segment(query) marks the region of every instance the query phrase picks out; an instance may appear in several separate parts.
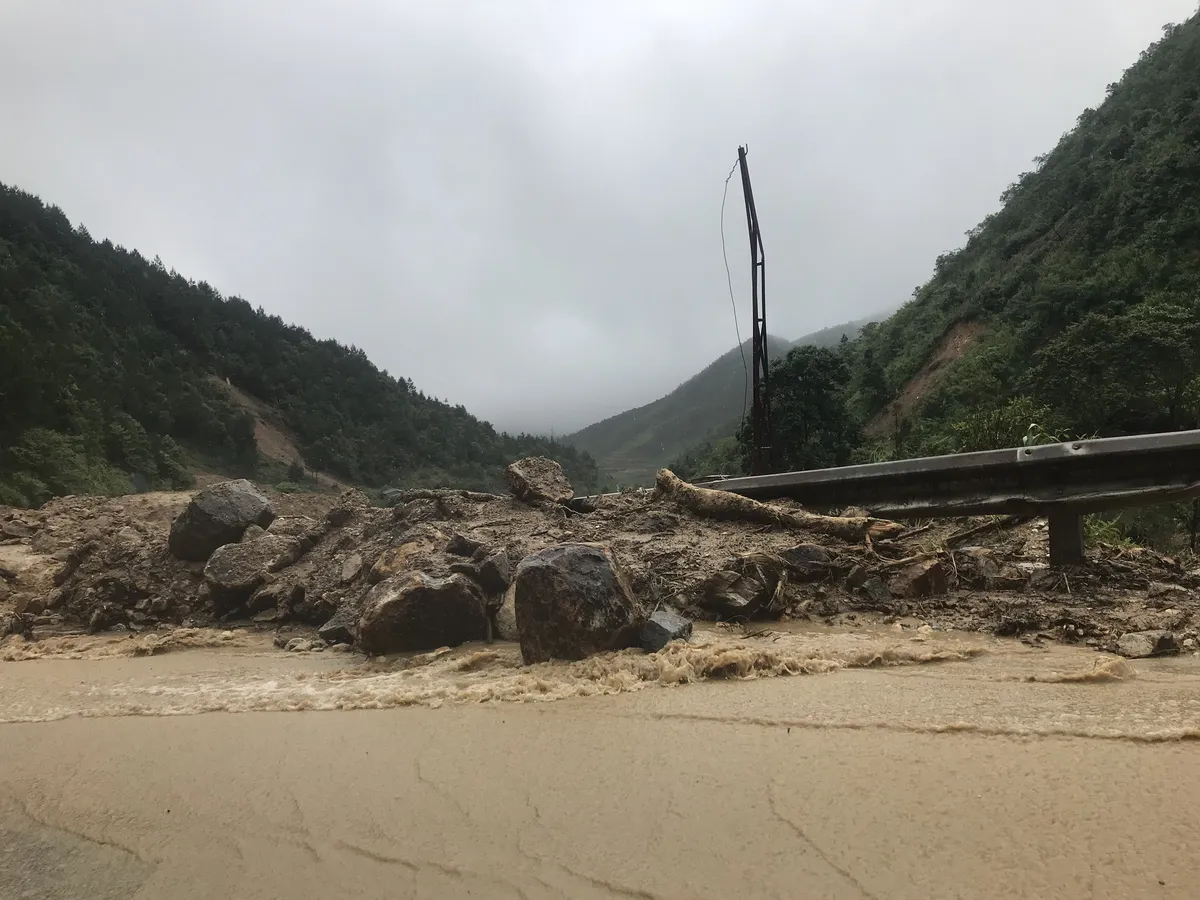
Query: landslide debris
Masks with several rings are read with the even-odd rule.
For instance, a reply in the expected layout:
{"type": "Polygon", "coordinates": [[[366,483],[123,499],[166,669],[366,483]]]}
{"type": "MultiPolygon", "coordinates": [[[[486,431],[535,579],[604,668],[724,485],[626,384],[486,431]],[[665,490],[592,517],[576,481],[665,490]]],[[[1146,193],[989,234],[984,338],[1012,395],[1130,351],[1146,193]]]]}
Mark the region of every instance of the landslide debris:
{"type": "Polygon", "coordinates": [[[231,481],[194,492],[140,494],[114,498],[62,497],[36,510],[0,508],[0,638],[18,642],[57,632],[114,630],[136,632],[217,625],[291,629],[312,648],[351,644],[374,653],[421,649],[490,637],[530,644],[529,659],[576,655],[618,643],[653,648],[686,637],[690,618],[745,624],[754,620],[795,619],[847,626],[882,621],[1079,643],[1110,651],[1152,656],[1197,646],[1200,574],[1195,563],[1137,548],[1095,546],[1084,565],[1050,570],[1045,522],[983,519],[891,524],[850,509],[845,516],[820,515],[787,502],[745,506],[663,474],[658,488],[585,499],[513,487],[523,498],[453,490],[406,491],[393,494],[394,506],[378,508],[356,489],[337,495],[286,495],[231,481]],[[522,600],[522,573],[557,571],[568,593],[553,600],[539,581],[522,600]],[[174,550],[199,547],[198,531],[212,544],[219,520],[222,541],[202,559],[180,558],[174,550]],[[604,592],[597,587],[605,566],[612,575],[604,592]]]}

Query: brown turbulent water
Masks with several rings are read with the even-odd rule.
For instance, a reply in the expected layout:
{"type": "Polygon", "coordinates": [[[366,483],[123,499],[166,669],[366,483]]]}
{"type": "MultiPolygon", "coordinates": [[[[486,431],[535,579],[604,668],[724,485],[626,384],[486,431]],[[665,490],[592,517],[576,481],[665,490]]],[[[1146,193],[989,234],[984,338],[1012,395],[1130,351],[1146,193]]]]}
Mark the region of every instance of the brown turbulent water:
{"type": "Polygon", "coordinates": [[[806,628],[749,638],[714,630],[658,655],[614,654],[578,663],[522,667],[514,646],[473,646],[379,663],[348,654],[285,654],[245,632],[177,630],[168,637],[76,637],[7,645],[0,675],[0,898],[604,897],[1055,898],[1196,897],[1195,848],[1200,832],[1200,664],[1196,657],[1133,662],[1057,645],[1040,648],[974,635],[806,628]]]}

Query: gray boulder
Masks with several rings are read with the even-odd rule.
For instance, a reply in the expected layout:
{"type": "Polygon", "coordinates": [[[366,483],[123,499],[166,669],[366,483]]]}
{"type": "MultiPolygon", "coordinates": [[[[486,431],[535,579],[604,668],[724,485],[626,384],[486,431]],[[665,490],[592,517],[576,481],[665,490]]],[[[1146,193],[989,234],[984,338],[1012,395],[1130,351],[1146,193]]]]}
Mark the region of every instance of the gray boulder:
{"type": "Polygon", "coordinates": [[[866,601],[865,607],[881,610],[890,610],[894,604],[892,592],[888,585],[877,575],[869,575],[864,579],[859,587],[859,591],[866,601]]]}
{"type": "Polygon", "coordinates": [[[455,573],[445,578],[437,578],[420,571],[411,571],[376,584],[366,596],[358,625],[359,645],[368,653],[385,653],[434,649],[487,638],[488,624],[483,595],[477,584],[465,575],[455,573]]]}
{"type": "Polygon", "coordinates": [[[211,590],[219,608],[226,610],[242,605],[258,587],[264,583],[270,575],[294,563],[300,557],[300,543],[295,538],[267,534],[250,542],[223,545],[213,552],[204,569],[204,577],[211,590]]]}
{"type": "Polygon", "coordinates": [[[611,551],[600,544],[564,543],[546,548],[525,558],[516,568],[514,601],[516,621],[523,659],[528,664],[554,659],[577,660],[599,652],[638,645],[638,630],[646,616],[611,551]]]}
{"type": "Polygon", "coordinates": [[[345,643],[350,644],[354,643],[359,614],[351,607],[342,607],[326,622],[318,628],[318,635],[329,644],[345,643]]]}
{"type": "Polygon", "coordinates": [[[1121,636],[1117,643],[1117,652],[1121,655],[1128,658],[1143,658],[1174,653],[1179,650],[1176,638],[1170,631],[1162,630],[1147,631],[1127,633],[1121,636]]]}
{"type": "Polygon", "coordinates": [[[643,649],[651,653],[659,651],[673,640],[689,640],[693,630],[693,623],[688,619],[670,610],[658,610],[643,624],[639,632],[639,642],[643,649]]]}
{"type": "Polygon", "coordinates": [[[206,561],[219,546],[238,542],[250,525],[266,528],[274,520],[275,514],[267,498],[245,478],[216,484],[200,490],[172,524],[168,544],[170,553],[180,559],[199,562],[206,561]]]}
{"type": "Polygon", "coordinates": [[[511,582],[511,574],[510,563],[507,553],[504,549],[500,549],[488,555],[477,564],[478,578],[479,584],[489,596],[503,594],[508,588],[511,582]]]}
{"type": "Polygon", "coordinates": [[[527,502],[539,502],[562,503],[572,498],[574,492],[560,464],[545,457],[531,457],[511,463],[505,470],[510,490],[517,499],[527,502]]]}

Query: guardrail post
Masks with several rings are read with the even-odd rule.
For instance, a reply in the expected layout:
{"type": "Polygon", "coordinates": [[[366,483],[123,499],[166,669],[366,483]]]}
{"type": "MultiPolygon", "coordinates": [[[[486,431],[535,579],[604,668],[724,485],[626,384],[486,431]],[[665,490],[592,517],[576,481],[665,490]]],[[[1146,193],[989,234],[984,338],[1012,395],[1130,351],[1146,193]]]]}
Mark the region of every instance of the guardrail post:
{"type": "Polygon", "coordinates": [[[1083,517],[1077,510],[1064,509],[1051,512],[1048,517],[1049,529],[1049,544],[1050,566],[1057,566],[1074,564],[1084,561],[1084,540],[1083,517]]]}

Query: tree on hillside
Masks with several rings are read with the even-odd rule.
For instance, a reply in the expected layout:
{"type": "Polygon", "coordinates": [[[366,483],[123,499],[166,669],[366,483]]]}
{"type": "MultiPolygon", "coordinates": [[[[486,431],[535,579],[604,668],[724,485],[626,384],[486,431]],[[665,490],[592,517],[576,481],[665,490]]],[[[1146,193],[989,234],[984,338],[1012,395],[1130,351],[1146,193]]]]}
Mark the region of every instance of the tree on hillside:
{"type": "Polygon", "coordinates": [[[503,490],[503,466],[522,455],[548,455],[560,461],[577,485],[601,481],[593,459],[571,447],[533,437],[502,435],[461,408],[423,396],[408,379],[392,377],[376,368],[361,349],[319,339],[238,297],[225,298],[205,282],[188,281],[161,262],[91,238],[84,227],[73,228],[61,211],[24,192],[0,185],[0,504],[33,505],[61,493],[111,493],[138,485],[172,487],[186,486],[188,458],[212,471],[251,477],[259,464],[253,416],[233,401],[231,385],[273,408],[310,465],[366,486],[450,486],[503,490]]]}
{"type": "Polygon", "coordinates": [[[1039,350],[1025,379],[1029,391],[1060,412],[1079,431],[1107,435],[1177,430],[1198,425],[1192,399],[1200,372],[1200,306],[1160,296],[1144,302],[1123,313],[1097,312],[1087,315],[1039,350]]]}
{"type": "MultiPolygon", "coordinates": [[[[861,439],[860,433],[847,408],[846,397],[850,376],[847,354],[840,348],[805,346],[792,349],[784,359],[774,362],[770,371],[773,462],[777,470],[797,470],[846,465],[861,439]]],[[[747,424],[739,432],[739,442],[745,456],[749,457],[751,434],[747,424]]]]}

